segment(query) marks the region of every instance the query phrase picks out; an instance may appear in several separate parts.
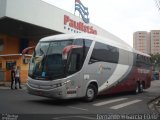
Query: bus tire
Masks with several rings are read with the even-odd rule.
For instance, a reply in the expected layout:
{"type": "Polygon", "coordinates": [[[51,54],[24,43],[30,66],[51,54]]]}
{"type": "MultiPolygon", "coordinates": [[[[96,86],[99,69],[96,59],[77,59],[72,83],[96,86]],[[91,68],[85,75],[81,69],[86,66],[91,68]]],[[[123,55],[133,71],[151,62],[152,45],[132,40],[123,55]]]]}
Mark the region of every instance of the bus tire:
{"type": "Polygon", "coordinates": [[[97,89],[95,85],[91,84],[90,84],[87,89],[86,93],[85,98],[84,98],[86,102],[91,102],[96,98],[97,94],[97,89]]]}

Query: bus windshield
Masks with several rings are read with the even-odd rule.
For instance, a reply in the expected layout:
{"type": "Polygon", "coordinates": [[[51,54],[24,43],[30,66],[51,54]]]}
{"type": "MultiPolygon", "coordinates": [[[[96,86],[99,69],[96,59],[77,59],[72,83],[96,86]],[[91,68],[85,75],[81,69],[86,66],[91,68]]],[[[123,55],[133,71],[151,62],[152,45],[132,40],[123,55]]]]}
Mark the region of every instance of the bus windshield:
{"type": "MultiPolygon", "coordinates": [[[[67,75],[72,74],[78,71],[82,68],[86,55],[88,51],[89,47],[83,47],[85,46],[84,40],[59,40],[57,41],[43,42],[39,42],[36,47],[32,57],[30,61],[29,68],[29,76],[34,79],[41,80],[52,80],[60,78],[64,78],[67,75]]],[[[90,46],[91,42],[89,42],[89,46],[90,46]]],[[[88,42],[87,45],[88,46],[88,42]]]]}

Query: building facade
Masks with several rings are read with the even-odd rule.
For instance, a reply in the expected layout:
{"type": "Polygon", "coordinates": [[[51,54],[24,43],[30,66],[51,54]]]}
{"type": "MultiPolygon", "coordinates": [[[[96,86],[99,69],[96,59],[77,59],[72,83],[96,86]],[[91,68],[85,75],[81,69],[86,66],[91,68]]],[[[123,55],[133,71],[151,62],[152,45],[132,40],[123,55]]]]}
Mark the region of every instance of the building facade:
{"type": "Polygon", "coordinates": [[[66,33],[86,33],[98,35],[111,39],[113,38],[119,40],[119,38],[110,33],[103,29],[91,23],[85,23],[82,19],[78,17],[73,14],[58,8],[41,0],[0,0],[0,81],[10,81],[11,79],[11,68],[14,66],[20,66],[21,70],[21,80],[22,82],[26,82],[28,71],[28,60],[22,58],[22,54],[21,54],[23,49],[30,46],[35,46],[42,37],[59,34],[66,33]]]}
{"type": "Polygon", "coordinates": [[[160,30],[153,30],[150,32],[151,46],[151,54],[160,54],[160,30]]]}
{"type": "Polygon", "coordinates": [[[154,54],[160,54],[160,30],[151,30],[150,32],[144,31],[138,31],[133,34],[133,48],[135,48],[135,49],[144,53],[156,55],[154,54]]]}
{"type": "Polygon", "coordinates": [[[137,31],[139,32],[135,32],[133,36],[133,47],[137,50],[142,52],[145,53],[149,54],[150,52],[149,45],[150,47],[149,33],[145,31],[137,31]]]}

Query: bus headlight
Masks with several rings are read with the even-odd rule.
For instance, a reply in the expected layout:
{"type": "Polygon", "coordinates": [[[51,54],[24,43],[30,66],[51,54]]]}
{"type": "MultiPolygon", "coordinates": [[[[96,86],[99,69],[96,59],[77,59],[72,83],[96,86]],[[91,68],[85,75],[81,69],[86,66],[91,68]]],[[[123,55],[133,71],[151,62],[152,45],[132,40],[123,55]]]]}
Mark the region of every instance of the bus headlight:
{"type": "Polygon", "coordinates": [[[62,84],[65,85],[71,82],[72,81],[68,80],[67,81],[62,84]]]}
{"type": "Polygon", "coordinates": [[[58,83],[51,86],[54,88],[61,87],[62,85],[62,83],[58,83]]]}
{"type": "Polygon", "coordinates": [[[70,83],[70,80],[67,80],[67,81],[63,83],[59,83],[52,85],[53,88],[57,88],[63,86],[64,85],[68,85],[66,84],[70,83]]]}

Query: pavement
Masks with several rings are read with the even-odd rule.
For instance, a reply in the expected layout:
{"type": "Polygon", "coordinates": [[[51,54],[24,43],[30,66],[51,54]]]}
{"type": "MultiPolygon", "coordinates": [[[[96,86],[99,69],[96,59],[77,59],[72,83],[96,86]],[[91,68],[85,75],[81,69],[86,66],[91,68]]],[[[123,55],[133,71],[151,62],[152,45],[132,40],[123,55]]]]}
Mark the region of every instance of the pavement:
{"type": "MultiPolygon", "coordinates": [[[[159,113],[160,115],[160,96],[158,96],[158,97],[154,99],[149,102],[149,108],[153,111],[155,111],[159,113]],[[151,107],[150,108],[150,106],[151,106],[151,107]]],[[[8,90],[6,89],[11,89],[10,84],[12,83],[8,82],[1,82],[0,80],[0,90],[3,89],[3,90],[5,89],[8,90]]],[[[26,90],[26,84],[24,83],[21,84],[22,89],[18,89],[21,90],[26,90]]]]}
{"type": "Polygon", "coordinates": [[[160,112],[160,98],[158,102],[158,103],[156,107],[157,107],[159,114],[160,112]]]}
{"type": "MultiPolygon", "coordinates": [[[[0,81],[0,90],[3,89],[11,89],[11,82],[5,82],[1,81],[3,82],[0,81]]],[[[22,90],[26,90],[26,83],[22,83],[21,86],[22,90]]],[[[14,89],[14,86],[13,87],[14,89]]]]}
{"type": "Polygon", "coordinates": [[[160,96],[154,101],[155,105],[155,109],[160,113],[160,96]]]}

